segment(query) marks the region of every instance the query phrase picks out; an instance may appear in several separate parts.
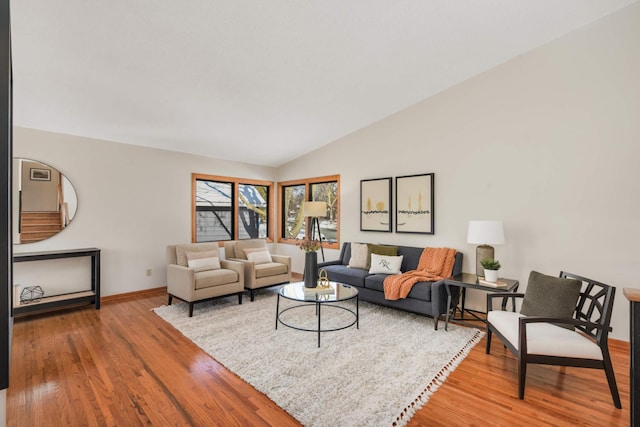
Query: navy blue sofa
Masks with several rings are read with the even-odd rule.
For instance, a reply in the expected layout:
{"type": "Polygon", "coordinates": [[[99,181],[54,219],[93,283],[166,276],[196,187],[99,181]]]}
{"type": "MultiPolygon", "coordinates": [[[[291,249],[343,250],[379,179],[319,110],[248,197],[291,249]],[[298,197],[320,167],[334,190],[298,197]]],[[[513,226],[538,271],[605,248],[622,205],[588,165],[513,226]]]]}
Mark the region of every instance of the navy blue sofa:
{"type": "MultiPolygon", "coordinates": [[[[351,242],[346,242],[342,244],[339,260],[318,263],[318,270],[323,269],[327,271],[329,280],[354,286],[358,288],[360,300],[429,316],[434,317],[434,327],[437,331],[439,317],[446,313],[446,302],[447,298],[446,291],[443,281],[431,282],[419,282],[414,285],[407,298],[396,300],[385,300],[383,284],[386,274],[369,274],[368,270],[348,267],[351,256],[351,242]]],[[[424,248],[397,246],[399,255],[403,255],[401,270],[403,272],[417,269],[419,260],[424,248]]],[[[454,264],[452,275],[462,274],[462,264],[463,256],[462,252],[457,252],[454,264]]]]}

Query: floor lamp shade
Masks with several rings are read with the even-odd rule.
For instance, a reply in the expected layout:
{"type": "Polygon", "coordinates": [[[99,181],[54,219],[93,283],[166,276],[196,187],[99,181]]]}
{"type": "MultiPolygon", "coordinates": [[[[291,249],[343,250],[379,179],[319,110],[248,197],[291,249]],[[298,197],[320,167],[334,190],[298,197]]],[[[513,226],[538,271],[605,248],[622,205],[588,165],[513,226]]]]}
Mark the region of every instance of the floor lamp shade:
{"type": "Polygon", "coordinates": [[[476,249],[476,275],[484,277],[484,270],[481,264],[482,259],[494,259],[494,248],[490,245],[497,244],[505,244],[504,231],[502,221],[475,220],[469,221],[468,228],[467,243],[480,245],[476,249]]]}
{"type": "MultiPolygon", "coordinates": [[[[311,218],[310,233],[311,231],[311,239],[314,240],[316,239],[316,232],[317,234],[317,240],[322,242],[322,237],[320,229],[320,224],[318,218],[323,218],[327,216],[327,206],[326,202],[320,201],[306,201],[303,206],[304,216],[311,218]]],[[[320,248],[323,262],[325,261],[323,247],[321,243],[320,248]]]]}
{"type": "Polygon", "coordinates": [[[304,217],[326,217],[326,210],[327,206],[326,202],[318,201],[308,201],[304,203],[304,217]]]}

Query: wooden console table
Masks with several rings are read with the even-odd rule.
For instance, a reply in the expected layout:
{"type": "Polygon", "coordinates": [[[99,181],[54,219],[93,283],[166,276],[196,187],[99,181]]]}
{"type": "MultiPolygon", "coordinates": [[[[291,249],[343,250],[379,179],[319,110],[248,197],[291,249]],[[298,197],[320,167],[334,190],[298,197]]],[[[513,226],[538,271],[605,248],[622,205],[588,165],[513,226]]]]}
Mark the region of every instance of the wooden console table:
{"type": "Polygon", "coordinates": [[[77,249],[53,251],[36,252],[13,254],[13,263],[67,258],[84,257],[91,257],[91,286],[89,290],[57,295],[45,296],[38,301],[18,305],[13,307],[13,316],[18,316],[27,314],[72,306],[84,303],[90,303],[95,305],[95,309],[100,309],[100,249],[94,248],[86,248],[82,249],[77,249]]]}

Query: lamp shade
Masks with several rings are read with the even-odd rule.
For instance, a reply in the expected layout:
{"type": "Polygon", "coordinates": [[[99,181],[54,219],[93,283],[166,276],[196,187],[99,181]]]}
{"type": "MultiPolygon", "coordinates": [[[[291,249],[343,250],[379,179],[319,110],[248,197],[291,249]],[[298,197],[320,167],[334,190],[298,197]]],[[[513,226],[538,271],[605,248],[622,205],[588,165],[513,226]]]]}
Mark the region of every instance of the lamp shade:
{"type": "Polygon", "coordinates": [[[304,204],[304,217],[325,217],[327,213],[326,212],[327,205],[326,202],[318,201],[306,201],[304,204]]]}
{"type": "Polygon", "coordinates": [[[483,245],[501,244],[505,244],[504,230],[502,221],[478,220],[474,220],[468,222],[468,228],[467,243],[483,245]]]}

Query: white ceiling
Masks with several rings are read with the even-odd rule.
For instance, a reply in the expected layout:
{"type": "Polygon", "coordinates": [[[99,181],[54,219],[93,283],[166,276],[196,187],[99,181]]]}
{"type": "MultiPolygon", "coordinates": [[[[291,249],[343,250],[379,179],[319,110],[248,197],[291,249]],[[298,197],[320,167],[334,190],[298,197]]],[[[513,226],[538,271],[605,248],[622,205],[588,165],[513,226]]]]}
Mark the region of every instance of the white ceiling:
{"type": "Polygon", "coordinates": [[[11,0],[14,89],[14,125],[190,153],[276,167],[372,123],[629,4],[635,0],[409,0],[226,0],[11,0]]]}

